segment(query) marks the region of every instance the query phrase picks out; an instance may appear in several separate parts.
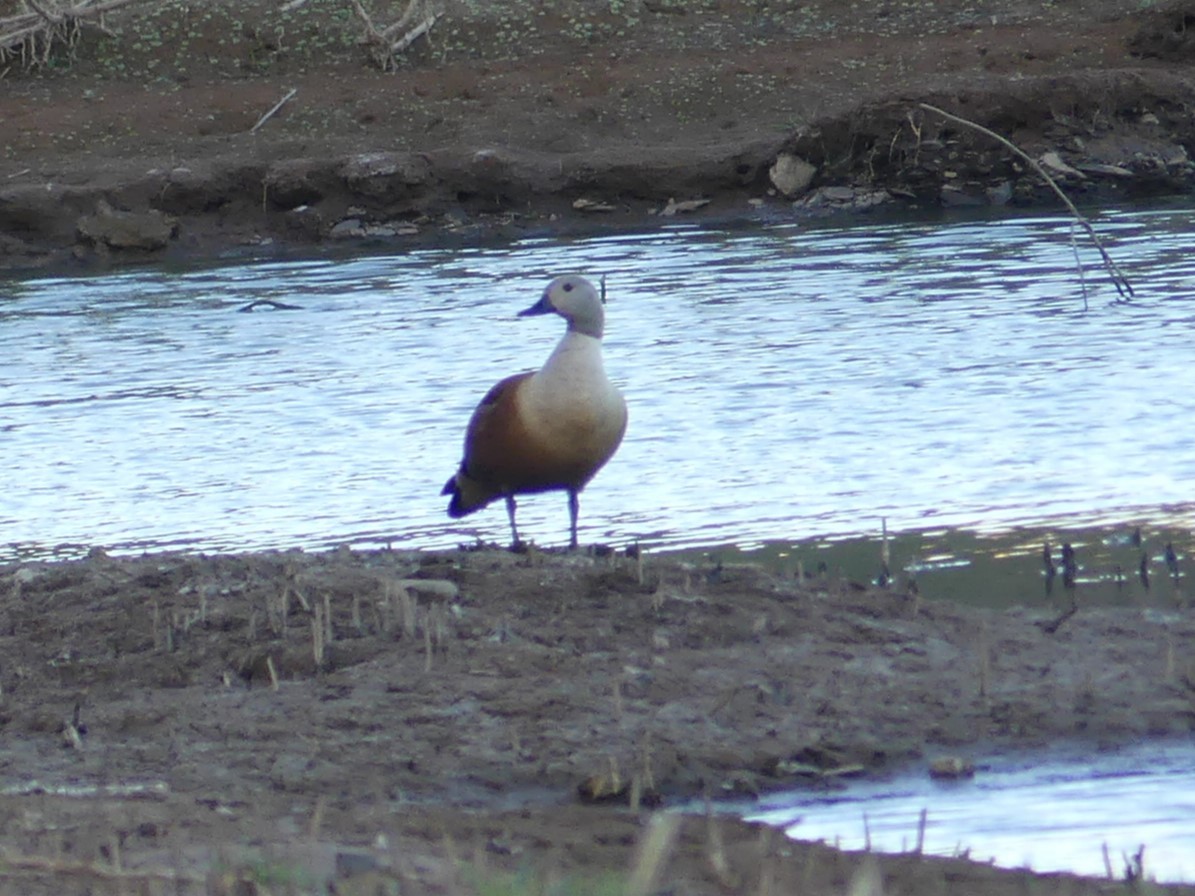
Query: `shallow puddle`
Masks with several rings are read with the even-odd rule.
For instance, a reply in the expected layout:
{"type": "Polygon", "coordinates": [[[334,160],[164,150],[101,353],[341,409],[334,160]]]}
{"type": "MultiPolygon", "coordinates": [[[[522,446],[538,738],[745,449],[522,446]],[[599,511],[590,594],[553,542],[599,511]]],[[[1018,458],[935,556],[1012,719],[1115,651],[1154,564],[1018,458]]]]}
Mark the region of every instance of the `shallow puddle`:
{"type": "Polygon", "coordinates": [[[848,850],[911,851],[921,842],[922,851],[932,855],[961,856],[1006,867],[1124,878],[1127,866],[1136,869],[1138,854],[1146,877],[1165,882],[1195,882],[1195,745],[1153,743],[1095,755],[1052,754],[1042,757],[1007,757],[979,762],[975,778],[940,782],[922,774],[881,782],[857,781],[834,793],[801,791],[770,796],[744,813],[747,818],[783,827],[788,835],[801,840],[824,841],[848,850]]]}
{"type": "Polygon", "coordinates": [[[1195,595],[1190,591],[1189,527],[1157,525],[1146,520],[1097,525],[1078,517],[1039,526],[1020,526],[1008,530],[934,529],[885,533],[882,528],[867,536],[768,542],[754,547],[724,545],[672,553],[710,571],[720,564],[748,563],[759,565],[780,577],[879,583],[885,580],[902,590],[915,586],[923,597],[999,609],[1017,606],[1054,607],[1061,612],[1073,606],[1139,606],[1173,609],[1186,606],[1195,595]],[[1068,576],[1064,559],[1069,552],[1074,564],[1068,576]]]}

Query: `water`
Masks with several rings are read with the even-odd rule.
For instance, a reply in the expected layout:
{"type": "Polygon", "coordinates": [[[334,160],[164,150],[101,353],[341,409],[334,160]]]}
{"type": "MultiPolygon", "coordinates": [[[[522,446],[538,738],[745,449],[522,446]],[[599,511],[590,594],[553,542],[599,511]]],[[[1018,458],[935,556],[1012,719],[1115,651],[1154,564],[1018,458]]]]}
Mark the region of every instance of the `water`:
{"type": "Polygon", "coordinates": [[[795,793],[772,796],[746,813],[748,818],[783,827],[792,838],[830,843],[847,850],[911,851],[918,843],[921,812],[925,810],[923,853],[946,856],[967,855],[970,859],[1041,872],[1068,871],[1102,877],[1109,871],[1123,880],[1126,863],[1144,846],[1143,864],[1146,877],[1168,882],[1195,882],[1195,748],[1190,744],[1151,743],[1093,757],[1060,756],[1000,760],[982,764],[974,779],[940,782],[921,775],[887,782],[857,782],[838,794],[795,793]]]}
{"type": "MultiPolygon", "coordinates": [[[[1195,316],[1195,256],[1189,250],[1192,210],[1106,213],[1094,223],[1139,292],[1135,303],[1119,306],[1093,251],[1083,246],[1092,310],[1083,314],[1068,221],[1056,218],[702,231],[691,229],[567,242],[530,240],[501,248],[457,248],[345,260],[244,264],[180,272],[142,270],[92,277],[26,279],[0,290],[0,457],[9,476],[0,498],[0,558],[74,553],[96,543],[117,551],[174,546],[215,550],[340,544],[445,547],[474,539],[507,540],[506,516],[499,505],[460,521],[448,520],[440,489],[459,461],[464,424],[478,399],[499,377],[540,364],[561,334],[558,319],[517,319],[553,274],[574,269],[609,278],[607,368],[627,394],[632,422],[623,448],[582,497],[581,539],[671,548],[764,542],[877,530],[882,517],[892,531],[964,526],[988,530],[1076,516],[1099,522],[1143,515],[1190,532],[1195,458],[1187,439],[1195,406],[1191,345],[1195,316]],[[302,310],[238,314],[238,307],[263,298],[299,305],[302,310]]],[[[563,495],[543,495],[519,503],[523,535],[549,545],[566,540],[567,512],[563,495]]]]}

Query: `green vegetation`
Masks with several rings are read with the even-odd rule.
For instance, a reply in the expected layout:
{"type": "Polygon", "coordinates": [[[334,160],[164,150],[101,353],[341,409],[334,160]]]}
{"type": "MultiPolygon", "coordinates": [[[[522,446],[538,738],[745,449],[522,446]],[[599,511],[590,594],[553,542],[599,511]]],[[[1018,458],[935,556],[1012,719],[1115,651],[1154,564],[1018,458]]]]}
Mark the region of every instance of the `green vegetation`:
{"type": "Polygon", "coordinates": [[[601,873],[592,877],[550,875],[525,867],[515,872],[470,869],[463,875],[469,890],[479,896],[623,896],[626,892],[626,875],[611,871],[601,873]]]}

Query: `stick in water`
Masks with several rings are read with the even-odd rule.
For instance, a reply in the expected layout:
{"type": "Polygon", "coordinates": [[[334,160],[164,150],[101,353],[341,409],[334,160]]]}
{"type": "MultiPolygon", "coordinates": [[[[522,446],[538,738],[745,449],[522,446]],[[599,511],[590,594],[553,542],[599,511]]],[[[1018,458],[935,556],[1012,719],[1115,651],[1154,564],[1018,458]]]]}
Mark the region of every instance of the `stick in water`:
{"type": "Polygon", "coordinates": [[[1072,213],[1077,221],[1086,231],[1099,252],[1115,288],[1124,302],[1131,301],[1134,291],[1126,276],[1113,261],[1090,224],[1079,212],[1077,208],[1039,163],[1005,137],[983,126],[927,103],[918,103],[921,108],[954,122],[973,129],[995,140],[1016,154],[1031,166],[1046,182],[1072,213]]]}

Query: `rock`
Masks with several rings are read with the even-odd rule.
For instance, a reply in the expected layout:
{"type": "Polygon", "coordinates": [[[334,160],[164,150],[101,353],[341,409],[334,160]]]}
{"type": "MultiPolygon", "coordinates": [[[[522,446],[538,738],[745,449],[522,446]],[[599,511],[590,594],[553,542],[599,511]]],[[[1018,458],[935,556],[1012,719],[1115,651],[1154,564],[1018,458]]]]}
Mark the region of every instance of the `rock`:
{"type": "Polygon", "coordinates": [[[335,856],[335,867],[337,876],[342,878],[360,875],[379,870],[383,867],[376,856],[367,851],[350,849],[339,849],[335,856]]]}
{"type": "Polygon", "coordinates": [[[412,188],[426,183],[430,175],[430,166],[422,156],[402,153],[375,152],[352,156],[342,163],[340,173],[348,187],[357,194],[377,198],[383,198],[406,195],[412,188]]]}
{"type": "Polygon", "coordinates": [[[1001,206],[1006,205],[1011,201],[1013,194],[1013,185],[1011,181],[1005,180],[993,186],[986,188],[985,193],[989,203],[993,206],[1001,206]]]}
{"type": "Polygon", "coordinates": [[[827,186],[820,191],[821,196],[829,202],[842,203],[847,203],[853,201],[856,195],[856,190],[850,187],[834,186],[827,186]]]}
{"type": "Polygon", "coordinates": [[[815,166],[797,156],[781,152],[769,170],[769,177],[772,183],[780,193],[789,198],[799,196],[807,191],[817,170],[815,166]]]}
{"type": "Polygon", "coordinates": [[[955,756],[946,756],[933,759],[929,764],[929,777],[940,779],[958,779],[974,777],[975,772],[975,764],[969,760],[955,756]]]}
{"type": "Polygon", "coordinates": [[[18,585],[25,585],[30,584],[36,580],[39,574],[29,567],[21,567],[11,576],[11,581],[18,585]]]}
{"type": "Polygon", "coordinates": [[[859,211],[891,201],[894,197],[886,190],[880,189],[829,186],[818,188],[793,202],[794,208],[810,211],[827,211],[850,210],[859,211]]]}
{"type": "Polygon", "coordinates": [[[941,189],[939,199],[944,207],[963,208],[984,206],[988,204],[986,197],[968,191],[958,186],[945,183],[941,189]]]}
{"type": "Polygon", "coordinates": [[[154,209],[143,212],[118,211],[102,200],[97,204],[97,213],[79,219],[77,226],[78,235],[84,240],[98,246],[121,250],[135,249],[152,251],[164,248],[176,234],[177,224],[174,219],[154,209]]]}
{"type": "Polygon", "coordinates": [[[1080,170],[1087,174],[1104,176],[1118,178],[1132,178],[1134,175],[1132,171],[1121,166],[1101,163],[1094,163],[1090,162],[1078,165],[1080,170]]]}
{"type": "Polygon", "coordinates": [[[336,239],[353,238],[357,238],[363,236],[365,232],[361,220],[357,218],[346,218],[331,227],[328,234],[330,238],[336,239]]]}
{"type": "Polygon", "coordinates": [[[679,213],[691,212],[699,209],[709,204],[711,200],[707,199],[685,200],[678,202],[674,199],[670,198],[667,204],[659,213],[662,216],[673,216],[679,213]]]}
{"type": "Polygon", "coordinates": [[[397,584],[413,594],[420,595],[431,599],[451,601],[459,598],[459,588],[453,581],[438,579],[424,579],[408,578],[398,580],[397,584]]]}
{"type": "Polygon", "coordinates": [[[575,210],[585,212],[611,212],[616,210],[615,206],[605,202],[582,197],[573,201],[572,206],[575,210]]]}
{"type": "Polygon", "coordinates": [[[1086,179],[1086,176],[1080,171],[1064,162],[1057,152],[1053,151],[1048,151],[1041,156],[1038,160],[1039,164],[1053,174],[1077,178],[1078,179],[1086,179]]]}

